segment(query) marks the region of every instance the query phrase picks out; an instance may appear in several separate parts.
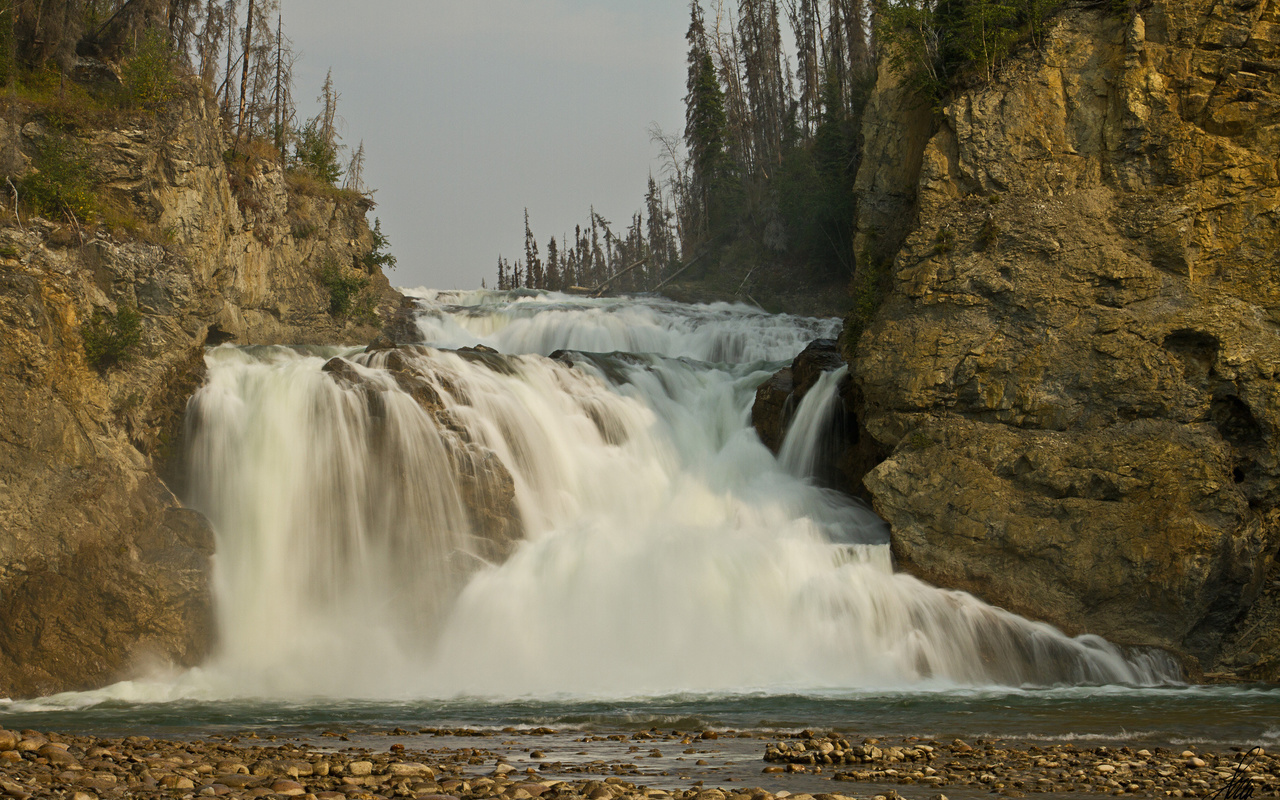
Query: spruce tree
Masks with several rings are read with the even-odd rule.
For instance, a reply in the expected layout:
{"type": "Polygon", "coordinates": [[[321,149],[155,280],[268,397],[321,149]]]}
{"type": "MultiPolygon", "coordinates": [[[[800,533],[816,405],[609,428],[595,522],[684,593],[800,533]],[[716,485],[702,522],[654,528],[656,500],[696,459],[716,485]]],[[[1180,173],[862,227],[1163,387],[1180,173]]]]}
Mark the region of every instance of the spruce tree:
{"type": "Polygon", "coordinates": [[[698,223],[702,231],[714,235],[725,222],[725,204],[733,170],[726,151],[726,137],[727,121],[723,96],[708,42],[703,14],[699,0],[691,0],[691,23],[686,37],[689,42],[685,138],[691,165],[691,195],[700,212],[698,223]]]}
{"type": "Polygon", "coordinates": [[[528,208],[524,210],[525,232],[525,262],[528,288],[540,289],[545,288],[545,279],[539,254],[538,245],[531,230],[529,219],[528,208]]]}
{"type": "Polygon", "coordinates": [[[561,270],[559,264],[559,253],[556,240],[554,236],[548,242],[546,253],[545,276],[546,289],[559,290],[563,289],[561,270]]]}

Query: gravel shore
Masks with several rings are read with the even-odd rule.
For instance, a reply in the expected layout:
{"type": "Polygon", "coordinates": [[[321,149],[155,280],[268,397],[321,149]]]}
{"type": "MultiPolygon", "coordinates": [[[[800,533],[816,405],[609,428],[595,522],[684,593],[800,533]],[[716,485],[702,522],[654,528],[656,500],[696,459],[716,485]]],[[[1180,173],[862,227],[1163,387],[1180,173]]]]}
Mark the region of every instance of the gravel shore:
{"type": "MultiPolygon", "coordinates": [[[[642,773],[630,757],[566,764],[550,760],[530,743],[546,730],[513,732],[525,739],[501,743],[519,747],[521,766],[512,766],[514,750],[486,746],[495,733],[428,729],[413,732],[398,730],[365,735],[354,745],[342,733],[318,733],[312,742],[272,741],[275,737],[216,735],[200,740],[174,741],[135,736],[121,738],[0,730],[0,795],[18,800],[57,798],[68,800],[113,800],[117,798],[302,798],[306,800],[376,800],[410,796],[419,800],[847,800],[854,798],[933,800],[950,792],[955,796],[1095,793],[1164,797],[1260,797],[1280,795],[1280,760],[1261,751],[1216,753],[1164,749],[1078,748],[1068,744],[1018,747],[998,742],[850,739],[810,732],[762,741],[758,734],[738,734],[762,758],[752,772],[775,789],[694,785],[654,788],[667,773],[642,773]],[[793,792],[775,787],[784,776],[830,779],[831,792],[793,792]],[[447,738],[451,746],[433,747],[432,736],[447,738]],[[380,736],[394,743],[371,747],[380,736]]],[[[573,742],[608,741],[644,758],[676,743],[695,755],[724,733],[657,731],[582,737],[573,742]]]]}

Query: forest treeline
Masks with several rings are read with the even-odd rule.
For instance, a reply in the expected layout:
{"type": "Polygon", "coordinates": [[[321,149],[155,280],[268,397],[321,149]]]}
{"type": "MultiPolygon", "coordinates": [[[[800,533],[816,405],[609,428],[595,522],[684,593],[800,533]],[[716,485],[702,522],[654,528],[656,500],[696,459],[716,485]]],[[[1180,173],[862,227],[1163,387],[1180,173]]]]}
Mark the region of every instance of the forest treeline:
{"type": "Polygon", "coordinates": [[[759,266],[776,273],[803,272],[814,280],[845,284],[854,276],[858,259],[853,251],[854,181],[860,161],[862,112],[874,83],[878,51],[919,90],[919,101],[934,104],[957,82],[992,79],[1017,42],[1042,40],[1046,16],[1061,0],[715,0],[712,6],[691,0],[687,44],[686,118],[683,136],[651,130],[665,157],[662,180],[650,179],[643,207],[620,232],[591,208],[586,223],[548,242],[541,252],[525,214],[525,253],[513,262],[499,256],[497,286],[564,290],[577,287],[630,291],[656,289],[687,268],[704,277],[726,262],[738,265],[733,278],[745,272],[738,294],[759,266]]]}
{"type": "Polygon", "coordinates": [[[53,122],[73,126],[77,115],[94,115],[115,106],[156,112],[194,87],[213,98],[232,136],[233,146],[227,155],[234,189],[237,165],[253,158],[275,158],[297,178],[308,179],[319,186],[363,194],[363,144],[350,151],[341,144],[337,111],[338,96],[330,76],[319,90],[320,111],[316,116],[299,121],[294,98],[293,71],[296,55],[285,32],[278,0],[0,0],[0,85],[8,88],[11,99],[52,112],[53,122]]]}
{"type": "Polygon", "coordinates": [[[608,287],[624,291],[654,289],[696,258],[704,270],[726,257],[754,262],[807,260],[834,276],[848,275],[853,265],[849,246],[852,217],[852,175],[856,172],[861,109],[875,73],[868,11],[863,0],[741,0],[708,8],[692,0],[687,33],[686,119],[683,135],[650,130],[663,155],[664,170],[661,178],[650,177],[643,208],[619,231],[592,209],[585,223],[539,250],[527,220],[524,259],[499,259],[498,286],[558,289],[596,286],[625,269],[608,287]]]}

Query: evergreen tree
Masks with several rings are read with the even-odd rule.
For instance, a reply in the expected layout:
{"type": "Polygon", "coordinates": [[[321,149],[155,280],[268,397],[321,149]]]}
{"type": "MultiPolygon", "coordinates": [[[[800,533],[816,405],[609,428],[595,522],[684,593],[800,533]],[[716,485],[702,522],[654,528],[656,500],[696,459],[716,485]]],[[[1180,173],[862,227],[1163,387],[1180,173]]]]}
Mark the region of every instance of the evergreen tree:
{"type": "Polygon", "coordinates": [[[660,190],[652,175],[650,175],[645,201],[647,220],[647,246],[649,257],[647,286],[652,286],[656,281],[666,276],[671,259],[669,216],[660,190]]]}
{"type": "Polygon", "coordinates": [[[528,288],[540,289],[545,288],[543,271],[537,243],[531,230],[529,219],[528,208],[524,210],[525,232],[525,262],[528,288]]]}
{"type": "Polygon", "coordinates": [[[777,0],[740,0],[738,36],[746,81],[753,159],[749,170],[767,175],[782,157],[783,124],[790,100],[786,89],[788,69],[784,66],[777,0]]]}
{"type": "Polygon", "coordinates": [[[309,172],[327,184],[336,185],[343,172],[338,160],[341,147],[338,143],[339,138],[336,128],[336,109],[339,96],[333,89],[331,70],[326,76],[321,95],[316,99],[323,104],[321,110],[316,117],[309,120],[297,134],[295,146],[295,161],[298,167],[309,172]]]}
{"type": "Polygon", "coordinates": [[[546,288],[554,290],[564,290],[563,280],[559,263],[559,253],[556,240],[554,236],[548,242],[546,253],[545,276],[546,288]]]}
{"type": "Polygon", "coordinates": [[[688,232],[693,236],[718,233],[726,221],[726,202],[734,172],[726,150],[726,133],[727,123],[724,100],[708,41],[703,12],[698,0],[690,0],[691,22],[686,37],[689,45],[686,108],[685,142],[689,153],[691,178],[690,196],[698,212],[695,224],[700,230],[688,232]]]}

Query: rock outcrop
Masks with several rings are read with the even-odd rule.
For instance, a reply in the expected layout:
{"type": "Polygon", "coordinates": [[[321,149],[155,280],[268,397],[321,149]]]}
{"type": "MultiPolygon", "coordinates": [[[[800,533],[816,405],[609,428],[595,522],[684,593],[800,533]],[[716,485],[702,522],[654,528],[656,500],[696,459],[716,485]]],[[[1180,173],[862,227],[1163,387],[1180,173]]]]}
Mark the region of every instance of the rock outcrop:
{"type": "MultiPolygon", "coordinates": [[[[514,479],[499,457],[490,449],[475,441],[468,431],[454,419],[442,400],[436,386],[450,386],[450,376],[434,372],[422,357],[426,348],[419,346],[371,347],[377,354],[370,365],[388,370],[400,390],[411,396],[434,421],[445,442],[460,497],[470,524],[474,553],[485,563],[502,563],[525,535],[516,499],[514,479]]],[[[376,406],[385,402],[382,395],[385,390],[362,376],[345,359],[334,357],[321,368],[341,385],[362,393],[374,419],[382,417],[376,406]]],[[[500,355],[488,348],[464,348],[456,352],[465,357],[471,356],[500,371],[509,371],[500,355]]],[[[369,435],[378,436],[376,429],[369,435]]]]}
{"type": "MultiPolygon", "coordinates": [[[[30,695],[100,686],[144,665],[198,663],[212,645],[213,625],[206,570],[213,539],[206,520],[178,504],[174,453],[179,449],[185,403],[203,375],[203,345],[230,341],[242,344],[369,341],[375,329],[330,315],[331,296],[317,275],[321,264],[356,265],[373,244],[363,216],[369,205],[333,193],[297,191],[280,169],[264,161],[228,174],[229,143],[205,101],[195,97],[158,116],[143,116],[112,130],[79,130],[76,135],[106,202],[149,234],[119,233],[23,216],[6,207],[0,230],[0,517],[0,696],[30,695]],[[141,340],[132,359],[100,371],[86,359],[85,337],[95,315],[115,315],[123,309],[138,309],[141,340]]],[[[42,141],[52,135],[44,119],[0,119],[0,149],[14,182],[30,170],[42,141]]],[[[374,298],[388,309],[399,299],[375,269],[366,276],[374,298]]]]}
{"type": "MultiPolygon", "coordinates": [[[[781,449],[796,410],[823,373],[838,369],[845,365],[835,340],[819,339],[810,343],[793,361],[791,365],[780,370],[758,387],[752,409],[752,425],[764,444],[776,455],[781,449]]],[[[867,472],[883,460],[886,451],[864,429],[855,413],[864,406],[859,388],[847,374],[838,385],[840,403],[830,427],[830,439],[819,453],[813,476],[820,484],[869,500],[863,481],[867,472]]]]}
{"type": "Polygon", "coordinates": [[[890,295],[847,357],[865,400],[859,414],[869,433],[893,452],[864,481],[877,511],[891,524],[897,565],[936,584],[967,589],[992,602],[1074,632],[1090,631],[1123,643],[1164,647],[1188,657],[1189,666],[1259,678],[1280,678],[1280,643],[1275,636],[1280,528],[1280,169],[1280,21],[1269,4],[1156,0],[1131,16],[1072,2],[1056,15],[1041,48],[1020,51],[992,83],[950,95],[937,115],[893,115],[904,92],[884,70],[868,111],[865,160],[858,177],[860,251],[885,247],[893,257],[890,295]]]}

